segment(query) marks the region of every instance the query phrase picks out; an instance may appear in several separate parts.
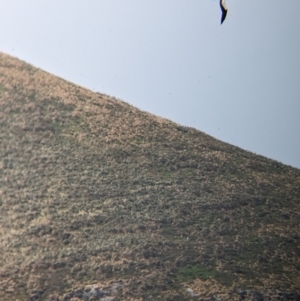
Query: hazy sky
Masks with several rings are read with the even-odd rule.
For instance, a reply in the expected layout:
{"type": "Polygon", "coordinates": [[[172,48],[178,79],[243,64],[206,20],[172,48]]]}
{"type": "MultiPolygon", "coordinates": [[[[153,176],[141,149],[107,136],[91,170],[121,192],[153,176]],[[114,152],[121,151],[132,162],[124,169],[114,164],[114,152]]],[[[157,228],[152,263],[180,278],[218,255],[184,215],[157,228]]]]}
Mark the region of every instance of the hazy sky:
{"type": "Polygon", "coordinates": [[[224,24],[220,25],[221,12],[217,0],[39,0],[1,0],[0,17],[0,50],[82,86],[117,97],[140,108],[184,125],[195,127],[219,139],[288,164],[300,168],[300,0],[227,0],[228,14],[224,24]]]}

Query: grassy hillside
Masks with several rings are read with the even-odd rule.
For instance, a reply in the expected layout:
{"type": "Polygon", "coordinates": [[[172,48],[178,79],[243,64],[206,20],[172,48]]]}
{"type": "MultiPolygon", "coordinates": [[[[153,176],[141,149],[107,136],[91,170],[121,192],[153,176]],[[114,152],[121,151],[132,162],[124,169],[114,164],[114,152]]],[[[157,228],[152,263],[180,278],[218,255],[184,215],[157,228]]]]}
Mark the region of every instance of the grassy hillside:
{"type": "Polygon", "coordinates": [[[110,96],[90,91],[42,71],[0,52],[0,300],[53,300],[221,300],[300,300],[300,170],[249,152],[217,140],[201,132],[146,113],[110,96]]]}

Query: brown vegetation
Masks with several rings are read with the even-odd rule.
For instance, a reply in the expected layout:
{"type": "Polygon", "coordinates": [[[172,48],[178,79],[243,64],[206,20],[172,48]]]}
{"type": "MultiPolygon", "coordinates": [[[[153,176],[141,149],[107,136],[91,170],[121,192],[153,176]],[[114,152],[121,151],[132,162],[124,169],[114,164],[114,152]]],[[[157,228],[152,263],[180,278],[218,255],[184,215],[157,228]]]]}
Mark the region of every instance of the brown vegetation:
{"type": "Polygon", "coordinates": [[[246,300],[256,294],[286,294],[293,299],[299,297],[300,269],[300,170],[249,152],[217,140],[193,128],[188,128],[141,111],[115,98],[79,87],[0,52],[0,300],[102,300],[169,300],[200,300],[214,296],[220,300],[246,300]],[[97,289],[106,290],[108,298],[90,294],[97,289]]]}

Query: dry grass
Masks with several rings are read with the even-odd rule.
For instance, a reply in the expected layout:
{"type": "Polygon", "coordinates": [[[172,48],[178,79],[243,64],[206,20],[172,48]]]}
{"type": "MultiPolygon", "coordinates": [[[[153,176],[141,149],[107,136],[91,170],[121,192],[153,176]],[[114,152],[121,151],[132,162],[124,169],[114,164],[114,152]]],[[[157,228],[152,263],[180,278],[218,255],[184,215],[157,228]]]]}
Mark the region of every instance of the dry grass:
{"type": "Polygon", "coordinates": [[[141,111],[117,99],[79,87],[4,54],[0,55],[0,300],[28,300],[34,291],[41,290],[38,300],[49,300],[51,295],[61,297],[69,291],[87,285],[121,279],[128,284],[116,296],[121,300],[187,300],[191,298],[185,288],[189,287],[200,294],[200,299],[218,295],[225,300],[239,299],[238,289],[274,289],[299,292],[300,274],[299,221],[300,171],[217,140],[197,130],[185,127],[141,111]]]}

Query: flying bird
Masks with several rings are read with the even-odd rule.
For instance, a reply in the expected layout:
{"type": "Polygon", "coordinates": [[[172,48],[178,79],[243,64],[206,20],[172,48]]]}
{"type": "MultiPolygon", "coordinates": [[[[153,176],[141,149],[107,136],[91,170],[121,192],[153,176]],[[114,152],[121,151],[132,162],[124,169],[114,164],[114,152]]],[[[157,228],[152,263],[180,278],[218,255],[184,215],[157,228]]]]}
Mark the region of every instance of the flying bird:
{"type": "Polygon", "coordinates": [[[228,9],[227,8],[225,4],[225,0],[220,0],[220,6],[222,13],[221,20],[221,24],[223,23],[226,17],[228,9]]]}

